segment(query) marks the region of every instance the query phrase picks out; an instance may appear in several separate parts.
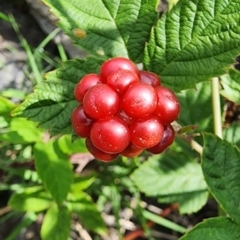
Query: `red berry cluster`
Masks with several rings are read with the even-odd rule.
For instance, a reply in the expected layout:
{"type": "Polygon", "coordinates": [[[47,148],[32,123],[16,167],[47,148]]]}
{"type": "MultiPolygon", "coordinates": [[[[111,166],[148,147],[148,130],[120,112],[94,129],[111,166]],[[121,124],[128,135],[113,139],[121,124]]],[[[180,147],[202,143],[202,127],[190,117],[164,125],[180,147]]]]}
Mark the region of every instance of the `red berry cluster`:
{"type": "Polygon", "coordinates": [[[173,92],[169,89],[160,85],[160,78],[154,73],[142,70],[138,70],[135,64],[126,58],[117,57],[104,62],[101,66],[99,75],[94,73],[85,75],[76,86],[74,93],[76,99],[80,104],[73,112],[71,117],[73,129],[78,136],[86,139],[86,146],[90,153],[96,158],[103,161],[111,161],[120,155],[128,157],[138,156],[144,149],[155,154],[160,153],[170,145],[174,139],[174,131],[170,123],[177,119],[180,109],[179,101],[173,92]]]}

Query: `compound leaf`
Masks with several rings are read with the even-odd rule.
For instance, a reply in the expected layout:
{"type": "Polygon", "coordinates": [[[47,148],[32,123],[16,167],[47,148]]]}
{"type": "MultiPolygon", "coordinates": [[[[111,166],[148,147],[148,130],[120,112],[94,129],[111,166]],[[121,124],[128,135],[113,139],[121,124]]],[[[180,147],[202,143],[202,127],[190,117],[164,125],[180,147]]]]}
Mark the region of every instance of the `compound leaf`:
{"type": "Polygon", "coordinates": [[[229,72],[229,74],[224,74],[226,75],[221,76],[221,84],[223,88],[220,92],[223,96],[230,100],[239,104],[240,104],[239,91],[240,93],[240,74],[238,71],[231,69],[229,72]]]}
{"type": "Polygon", "coordinates": [[[160,75],[164,84],[177,91],[194,87],[196,83],[207,80],[212,77],[222,75],[228,66],[234,63],[234,58],[240,51],[240,5],[238,0],[181,0],[173,7],[171,11],[164,14],[152,31],[150,40],[145,49],[144,64],[146,69],[153,71],[160,75]]]}
{"type": "Polygon", "coordinates": [[[240,127],[239,123],[235,122],[236,123],[233,123],[229,126],[224,128],[223,131],[223,136],[224,140],[226,140],[231,143],[236,145],[239,149],[240,145],[240,127]]]}
{"type": "Polygon", "coordinates": [[[34,149],[34,153],[36,168],[38,174],[42,180],[44,185],[49,192],[57,203],[60,204],[64,201],[70,189],[73,178],[72,167],[66,154],[62,153],[55,143],[52,141],[45,143],[39,143],[35,144],[34,149]]]}
{"type": "Polygon", "coordinates": [[[67,207],[65,206],[58,207],[55,203],[48,210],[45,216],[44,217],[41,229],[41,238],[44,240],[64,240],[68,239],[70,231],[70,226],[71,214],[67,207]]]}
{"type": "Polygon", "coordinates": [[[179,210],[180,214],[188,214],[199,211],[206,203],[208,199],[208,195],[209,195],[208,191],[204,190],[202,190],[198,191],[186,192],[181,193],[165,195],[161,196],[160,197],[158,200],[159,202],[164,203],[175,203],[175,202],[179,204],[179,210]]]}
{"type": "Polygon", "coordinates": [[[41,187],[43,186],[33,186],[35,187],[31,187],[24,189],[24,191],[20,193],[14,193],[11,197],[8,203],[9,205],[13,207],[14,210],[21,211],[38,212],[47,209],[50,205],[52,200],[50,195],[41,187]]]}
{"type": "Polygon", "coordinates": [[[36,123],[28,120],[24,118],[10,118],[9,123],[9,128],[6,128],[0,135],[0,140],[16,144],[24,144],[43,141],[42,140],[43,134],[43,130],[39,128],[37,128],[36,123]]]}
{"type": "Polygon", "coordinates": [[[178,240],[207,240],[211,240],[215,239],[215,240],[219,239],[220,240],[239,239],[240,233],[240,228],[238,225],[231,221],[231,219],[224,217],[215,217],[217,218],[212,218],[205,220],[197,225],[191,230],[188,232],[182,237],[178,240]]]}
{"type": "Polygon", "coordinates": [[[65,33],[72,38],[76,45],[78,45],[89,53],[96,55],[99,54],[108,57],[120,56],[130,58],[138,63],[142,60],[145,43],[149,38],[150,33],[152,26],[157,21],[158,15],[156,11],[158,0],[130,0],[132,1],[124,0],[83,0],[79,1],[73,0],[44,0],[51,10],[59,19],[58,25],[62,28],[65,33]]]}
{"type": "Polygon", "coordinates": [[[240,154],[238,149],[233,147],[230,143],[226,141],[221,139],[214,135],[209,133],[204,133],[204,145],[202,159],[202,167],[204,176],[210,190],[210,191],[222,207],[236,223],[240,224],[240,218],[239,214],[240,210],[240,206],[239,202],[240,196],[240,154]]]}
{"type": "Polygon", "coordinates": [[[197,84],[196,89],[192,89],[184,90],[177,94],[178,98],[180,102],[181,108],[180,117],[179,115],[178,123],[183,126],[192,125],[196,125],[197,127],[196,131],[198,132],[203,131],[211,131],[213,130],[213,126],[212,121],[213,123],[212,108],[212,90],[210,82],[208,81],[209,82],[205,82],[197,84]],[[191,109],[191,111],[188,110],[191,109]]]}
{"type": "Polygon", "coordinates": [[[172,152],[170,153],[165,153],[159,156],[154,156],[149,158],[148,161],[143,164],[136,170],[135,170],[131,176],[131,178],[138,188],[148,196],[158,197],[160,202],[178,202],[180,205],[180,211],[183,213],[188,213],[193,212],[198,210],[206,203],[208,196],[207,191],[207,187],[202,174],[201,168],[199,164],[183,154],[179,153],[172,152]]]}
{"type": "Polygon", "coordinates": [[[100,234],[105,234],[107,230],[100,213],[97,208],[95,203],[92,200],[90,196],[83,192],[79,192],[75,192],[74,191],[70,198],[68,203],[70,204],[72,211],[76,213],[79,217],[83,224],[86,228],[92,230],[97,233],[100,234]]]}
{"type": "Polygon", "coordinates": [[[3,115],[1,114],[6,114],[10,112],[13,108],[14,110],[15,104],[8,99],[2,96],[0,96],[0,114],[3,115]]]}
{"type": "Polygon", "coordinates": [[[65,62],[61,68],[46,74],[46,80],[36,86],[33,93],[28,96],[23,103],[18,106],[12,113],[15,116],[21,116],[30,119],[39,123],[39,126],[50,130],[52,134],[65,134],[63,133],[72,134],[71,119],[71,113],[78,103],[74,100],[74,89],[76,84],[82,77],[88,73],[97,73],[102,60],[91,57],[88,58],[81,60],[76,59],[65,62]]]}
{"type": "Polygon", "coordinates": [[[56,140],[56,143],[63,153],[70,155],[74,154],[75,153],[81,153],[88,152],[88,151],[85,145],[85,139],[81,138],[77,138],[74,142],[71,135],[64,135],[60,137],[56,140]]]}

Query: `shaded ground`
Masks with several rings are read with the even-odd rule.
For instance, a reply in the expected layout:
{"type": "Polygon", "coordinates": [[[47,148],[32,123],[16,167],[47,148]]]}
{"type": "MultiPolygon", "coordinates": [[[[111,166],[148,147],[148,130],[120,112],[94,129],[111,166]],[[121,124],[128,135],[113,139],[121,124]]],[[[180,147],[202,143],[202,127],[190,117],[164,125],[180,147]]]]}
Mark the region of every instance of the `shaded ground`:
{"type": "MultiPolygon", "coordinates": [[[[0,19],[0,63],[2,67],[0,69],[0,73],[1,81],[0,90],[8,88],[26,89],[31,87],[31,83],[26,77],[24,73],[26,69],[27,65],[27,56],[25,52],[21,47],[18,37],[15,32],[11,25],[7,22],[0,19]]],[[[17,23],[19,24],[21,33],[27,40],[30,46],[37,47],[42,40],[43,40],[45,36],[40,28],[36,22],[32,17],[29,12],[27,4],[23,1],[19,0],[20,1],[0,1],[0,11],[4,13],[13,15],[17,23]]]]}

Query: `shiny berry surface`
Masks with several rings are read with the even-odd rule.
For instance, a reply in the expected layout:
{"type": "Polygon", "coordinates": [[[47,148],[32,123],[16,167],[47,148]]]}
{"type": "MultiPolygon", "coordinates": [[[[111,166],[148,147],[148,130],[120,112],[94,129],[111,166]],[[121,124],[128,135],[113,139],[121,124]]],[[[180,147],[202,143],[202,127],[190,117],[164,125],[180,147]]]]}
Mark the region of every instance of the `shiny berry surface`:
{"type": "Polygon", "coordinates": [[[164,126],[164,131],[163,136],[161,140],[158,144],[151,148],[147,149],[147,151],[152,153],[154,154],[158,154],[162,152],[169,146],[173,143],[175,135],[175,133],[173,127],[169,124],[164,126]]]}
{"type": "Polygon", "coordinates": [[[154,146],[160,142],[163,136],[164,128],[162,124],[158,119],[157,117],[151,116],[147,118],[142,120],[138,120],[134,122],[130,125],[130,138],[132,143],[136,146],[144,149],[149,148],[154,146]]]}
{"type": "Polygon", "coordinates": [[[131,158],[137,156],[143,152],[143,149],[139,148],[133,144],[131,142],[120,154],[120,155],[131,158]]]}
{"type": "Polygon", "coordinates": [[[136,82],[139,82],[139,78],[137,74],[134,72],[127,70],[119,70],[117,71],[112,73],[108,76],[107,80],[107,84],[114,89],[117,93],[121,95],[127,90],[130,85],[136,82]]]}
{"type": "Polygon", "coordinates": [[[93,122],[93,119],[90,118],[85,114],[83,106],[79,105],[78,107],[73,110],[71,118],[72,126],[75,133],[80,137],[89,137],[93,122]]]}
{"type": "Polygon", "coordinates": [[[101,119],[95,122],[92,127],[90,135],[90,137],[94,146],[101,150],[105,152],[112,153],[119,153],[125,149],[128,145],[130,141],[129,129],[126,123],[122,120],[116,117],[106,117],[108,118],[101,119]]]}
{"type": "Polygon", "coordinates": [[[99,119],[108,116],[116,114],[119,108],[120,101],[119,98],[118,94],[110,87],[106,84],[97,84],[97,85],[88,90],[84,97],[83,102],[83,106],[86,113],[91,117],[95,119],[99,119]]]}
{"type": "Polygon", "coordinates": [[[101,65],[100,71],[100,75],[103,82],[106,82],[107,80],[107,78],[110,74],[119,70],[128,70],[133,72],[137,74],[138,72],[136,65],[131,61],[128,59],[121,57],[115,57],[117,58],[113,58],[106,61],[101,65]]]}
{"type": "Polygon", "coordinates": [[[141,70],[141,72],[140,70],[138,74],[139,76],[140,82],[148,84],[155,88],[156,87],[161,85],[161,81],[159,77],[154,73],[147,71],[141,70]]]}
{"type": "Polygon", "coordinates": [[[165,87],[161,86],[160,86],[156,88],[155,89],[157,96],[157,106],[155,112],[163,124],[168,124],[176,120],[178,117],[180,110],[180,105],[178,100],[175,94],[169,89],[165,87]]]}
{"type": "Polygon", "coordinates": [[[101,83],[100,76],[97,75],[97,74],[91,73],[93,74],[88,74],[83,77],[76,86],[74,91],[74,95],[76,100],[81,103],[82,102],[85,95],[88,90],[94,86],[101,83]]]}
{"type": "Polygon", "coordinates": [[[109,162],[115,159],[120,155],[118,154],[112,154],[104,152],[95,147],[90,139],[91,138],[86,138],[85,143],[88,150],[96,159],[106,162],[109,162]]]}
{"type": "Polygon", "coordinates": [[[138,82],[132,85],[131,85],[123,96],[122,101],[122,108],[126,114],[133,118],[143,118],[153,113],[156,108],[157,104],[157,96],[155,92],[153,87],[147,84],[138,82]]]}

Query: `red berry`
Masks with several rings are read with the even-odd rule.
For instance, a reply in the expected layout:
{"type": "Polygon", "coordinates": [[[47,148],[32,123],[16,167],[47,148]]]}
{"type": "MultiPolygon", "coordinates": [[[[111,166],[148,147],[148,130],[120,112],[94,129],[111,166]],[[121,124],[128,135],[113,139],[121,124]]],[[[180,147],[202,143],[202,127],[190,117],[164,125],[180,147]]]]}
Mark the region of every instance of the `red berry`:
{"type": "Polygon", "coordinates": [[[158,86],[160,86],[161,82],[160,78],[155,73],[147,71],[142,70],[141,69],[138,73],[140,80],[140,82],[142,82],[150,85],[154,87],[154,88],[158,86]]]}
{"type": "Polygon", "coordinates": [[[79,136],[83,138],[91,136],[90,135],[90,133],[93,122],[93,119],[87,117],[84,111],[83,106],[79,105],[81,106],[79,106],[73,110],[71,118],[72,126],[75,133],[79,136]]]}
{"type": "Polygon", "coordinates": [[[152,147],[159,143],[162,138],[164,130],[164,128],[162,124],[157,117],[153,116],[140,120],[138,120],[134,122],[130,125],[130,139],[132,143],[138,147],[143,149],[152,147]]]}
{"type": "Polygon", "coordinates": [[[132,118],[127,115],[122,109],[118,114],[117,117],[121,119],[128,125],[130,125],[132,121],[132,118]]]}
{"type": "Polygon", "coordinates": [[[155,88],[158,100],[157,101],[157,108],[156,106],[155,114],[159,117],[160,121],[164,124],[168,124],[176,120],[178,117],[180,110],[180,105],[178,100],[175,94],[169,89],[165,87],[161,86],[155,88]]]}
{"type": "Polygon", "coordinates": [[[110,74],[107,79],[107,84],[113,88],[118,94],[122,95],[132,83],[137,82],[139,82],[139,78],[137,74],[135,72],[127,70],[124,70],[120,69],[110,74]]]}
{"type": "Polygon", "coordinates": [[[115,159],[120,155],[118,154],[114,154],[106,153],[100,150],[93,145],[92,141],[88,138],[87,137],[85,143],[88,150],[96,159],[107,162],[111,161],[115,159]]]}
{"type": "Polygon", "coordinates": [[[117,58],[113,58],[106,61],[101,65],[100,72],[101,79],[104,83],[105,82],[107,81],[107,77],[113,72],[117,72],[116,71],[121,69],[122,70],[128,70],[136,73],[137,75],[138,71],[136,66],[133,62],[126,58],[120,57],[115,57],[117,58]]]}
{"type": "Polygon", "coordinates": [[[164,126],[164,131],[163,136],[161,140],[158,144],[151,148],[147,149],[147,151],[152,153],[154,154],[158,154],[162,152],[169,146],[173,143],[175,135],[175,133],[173,127],[169,124],[164,126]]]}
{"type": "Polygon", "coordinates": [[[97,75],[97,74],[91,73],[93,74],[88,74],[86,75],[80,80],[76,86],[74,91],[74,95],[76,100],[81,103],[87,91],[94,86],[100,83],[101,83],[100,76],[97,75]]]}
{"type": "Polygon", "coordinates": [[[95,86],[88,90],[84,97],[83,102],[83,106],[86,113],[91,117],[97,119],[116,114],[119,108],[119,105],[120,101],[117,93],[110,87],[106,84],[99,84],[95,86]]]}
{"type": "Polygon", "coordinates": [[[126,114],[133,118],[143,118],[153,113],[156,108],[157,102],[157,96],[155,92],[153,87],[147,84],[139,82],[140,83],[135,83],[130,86],[127,90],[122,99],[122,108],[126,114]]]}
{"type": "Polygon", "coordinates": [[[112,59],[105,61],[100,68],[100,74],[88,74],[82,78],[75,88],[74,93],[76,100],[83,104],[73,110],[71,118],[73,128],[77,135],[81,137],[86,137],[86,145],[89,151],[98,159],[105,161],[111,161],[120,155],[128,157],[133,157],[138,155],[145,149],[152,153],[160,153],[174,141],[174,131],[170,123],[178,118],[180,110],[180,105],[176,96],[170,89],[161,86],[161,79],[154,73],[143,70],[138,71],[136,65],[128,59],[121,57],[117,57],[112,59]]]}
{"type": "Polygon", "coordinates": [[[96,147],[102,151],[109,153],[119,153],[123,151],[128,145],[130,141],[129,130],[127,124],[122,120],[116,117],[106,117],[108,118],[101,119],[95,122],[92,127],[90,135],[90,138],[94,145],[96,147]]]}
{"type": "Polygon", "coordinates": [[[133,144],[131,143],[126,147],[128,148],[126,148],[120,153],[122,156],[129,157],[129,158],[137,156],[142,153],[143,149],[139,148],[133,144]]]}

